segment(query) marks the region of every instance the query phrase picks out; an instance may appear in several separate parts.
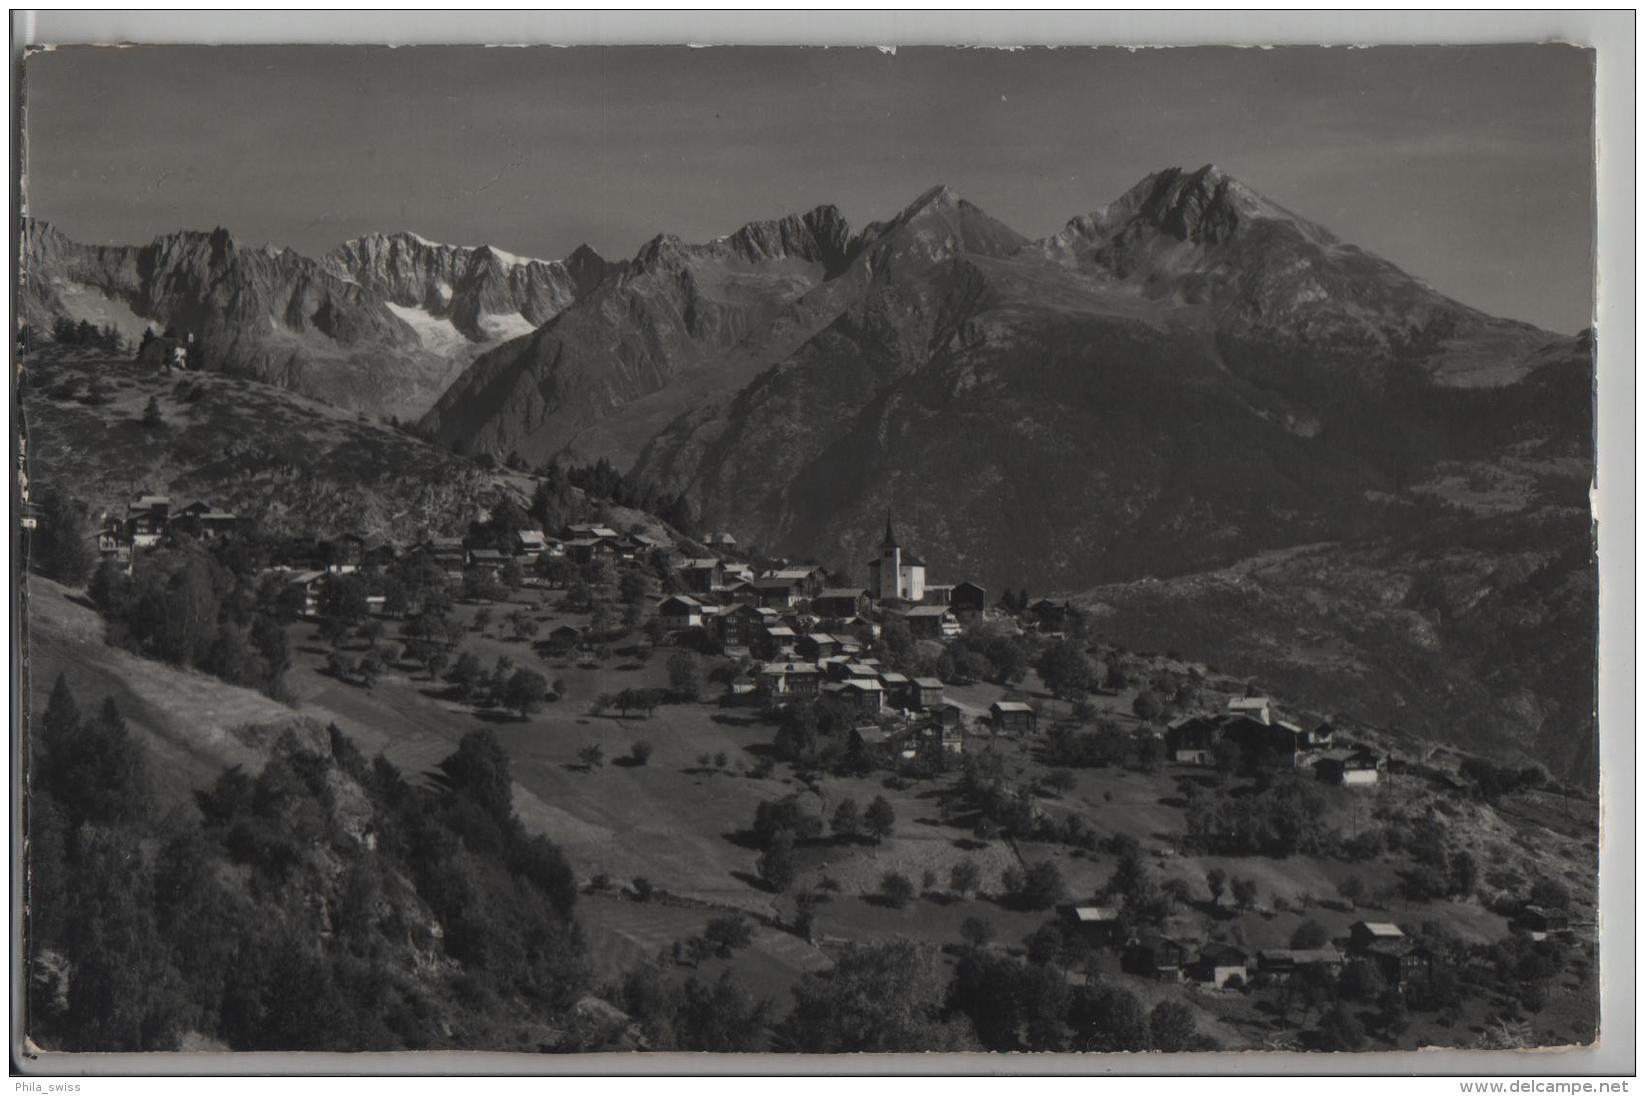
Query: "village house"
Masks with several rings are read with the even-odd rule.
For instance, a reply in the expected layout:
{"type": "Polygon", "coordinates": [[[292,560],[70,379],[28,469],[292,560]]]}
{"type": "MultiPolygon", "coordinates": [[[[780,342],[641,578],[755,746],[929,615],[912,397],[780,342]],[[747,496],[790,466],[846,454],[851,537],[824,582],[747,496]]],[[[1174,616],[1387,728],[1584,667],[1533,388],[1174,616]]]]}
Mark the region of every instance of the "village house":
{"type": "Polygon", "coordinates": [[[197,501],[182,510],[179,519],[187,519],[187,532],[207,540],[234,533],[238,529],[239,517],[231,512],[219,509],[206,501],[197,501]]]}
{"type": "Polygon", "coordinates": [[[710,547],[727,553],[735,551],[738,547],[738,541],[731,533],[723,531],[709,533],[706,543],[710,547]]]}
{"type": "Polygon", "coordinates": [[[679,566],[680,580],[685,589],[696,594],[709,594],[722,584],[723,573],[720,561],[712,558],[686,559],[679,566]]]}
{"type": "Polygon", "coordinates": [[[1042,632],[1061,632],[1066,630],[1076,612],[1071,602],[1067,599],[1042,598],[1030,605],[1028,611],[1042,632]]]}
{"type": "Polygon", "coordinates": [[[1349,953],[1355,954],[1363,952],[1375,945],[1389,943],[1404,943],[1407,939],[1406,935],[1398,925],[1391,922],[1374,922],[1361,920],[1352,924],[1349,931],[1349,953]]]}
{"type": "Polygon", "coordinates": [[[133,548],[148,548],[158,544],[165,533],[170,516],[172,501],[170,496],[142,496],[128,504],[126,521],[133,548]]]}
{"type": "Polygon", "coordinates": [[[761,667],[758,679],[758,688],[761,695],[768,698],[778,697],[806,699],[818,696],[821,678],[817,666],[802,662],[771,662],[761,667]]]}
{"type": "Polygon", "coordinates": [[[911,634],[917,639],[941,640],[958,634],[960,629],[957,619],[943,606],[918,606],[907,611],[903,617],[909,628],[911,634]]]}
{"type": "Polygon", "coordinates": [[[467,564],[470,569],[486,572],[495,576],[508,561],[509,557],[500,551],[492,548],[473,548],[467,552],[467,564]]]}
{"type": "Polygon", "coordinates": [[[617,558],[616,540],[596,537],[577,537],[566,541],[564,546],[566,557],[576,564],[583,566],[599,563],[613,564],[617,558]]]}
{"type": "Polygon", "coordinates": [[[914,707],[928,711],[940,708],[943,703],[943,684],[940,679],[933,677],[915,677],[912,681],[912,701],[914,707]]]}
{"type": "Polygon", "coordinates": [[[828,657],[834,654],[839,646],[832,634],[813,632],[799,637],[796,642],[796,650],[801,656],[813,661],[828,657]]]}
{"type": "Polygon", "coordinates": [[[1226,713],[1231,716],[1241,716],[1253,719],[1266,725],[1272,723],[1275,715],[1272,699],[1264,696],[1232,698],[1227,702],[1226,713]]]}
{"type": "Polygon", "coordinates": [[[822,685],[820,690],[823,695],[834,697],[851,707],[862,717],[877,718],[883,709],[884,701],[884,688],[877,679],[852,678],[822,685]]]}
{"type": "Polygon", "coordinates": [[[932,606],[949,607],[954,587],[950,584],[928,584],[925,588],[922,604],[932,606]]]}
{"type": "Polygon", "coordinates": [[[1167,727],[1164,738],[1169,759],[1180,764],[1209,765],[1214,763],[1216,747],[1222,738],[1222,728],[1214,721],[1203,716],[1193,715],[1176,720],[1167,727]]]}
{"type": "Polygon", "coordinates": [[[1381,773],[1386,767],[1386,760],[1363,746],[1350,751],[1341,751],[1329,753],[1314,762],[1314,772],[1320,781],[1343,786],[1366,786],[1378,783],[1381,773]]]}
{"type": "Polygon", "coordinates": [[[715,588],[712,593],[724,604],[745,604],[757,606],[759,602],[759,591],[752,583],[740,578],[731,577],[726,579],[724,584],[715,588]]]}
{"type": "Polygon", "coordinates": [[[1260,720],[1250,714],[1224,716],[1220,724],[1223,737],[1235,743],[1239,748],[1247,764],[1265,768],[1296,768],[1300,760],[1296,730],[1281,725],[1260,720]]]}
{"type": "Polygon", "coordinates": [[[994,733],[999,734],[1009,733],[1032,734],[1037,731],[1037,713],[1028,703],[1009,701],[996,701],[989,708],[990,720],[994,733]]]}
{"type": "Polygon", "coordinates": [[[1117,907],[1089,905],[1072,905],[1062,907],[1063,916],[1081,938],[1094,947],[1118,946],[1126,942],[1126,926],[1117,907]]]}
{"type": "Polygon", "coordinates": [[[912,683],[907,676],[898,672],[888,671],[880,673],[878,678],[885,691],[885,701],[888,706],[897,709],[904,709],[912,707],[912,683]]]}
{"type": "Polygon", "coordinates": [[[1543,941],[1549,937],[1570,934],[1570,923],[1568,915],[1562,911],[1548,909],[1534,905],[1527,905],[1521,911],[1516,921],[1517,925],[1525,930],[1534,941],[1543,941]]]}
{"type": "Polygon", "coordinates": [[[528,529],[515,532],[512,538],[512,544],[515,554],[535,559],[547,550],[547,536],[542,530],[528,529]]]}
{"type": "Polygon", "coordinates": [[[301,614],[305,617],[310,618],[318,616],[320,599],[328,573],[323,570],[308,570],[290,573],[286,580],[288,585],[301,590],[302,600],[301,614]]]}
{"type": "Polygon", "coordinates": [[[345,533],[329,541],[321,541],[320,552],[326,571],[333,574],[353,574],[359,570],[364,556],[364,538],[354,533],[345,533]]]}
{"type": "Polygon", "coordinates": [[[869,608],[869,596],[867,590],[851,588],[829,588],[822,590],[811,598],[812,608],[821,617],[831,619],[849,619],[865,615],[869,608]]]}
{"type": "Polygon", "coordinates": [[[1246,952],[1234,946],[1223,943],[1211,943],[1202,947],[1188,974],[1197,981],[1209,984],[1216,988],[1223,988],[1236,978],[1242,985],[1248,976],[1248,957],[1246,952]]]}
{"type": "Polygon", "coordinates": [[[905,552],[896,540],[889,513],[879,556],[868,564],[869,587],[874,597],[880,600],[899,600],[917,603],[924,598],[926,579],[926,565],[911,552],[905,552]]]}
{"type": "Polygon", "coordinates": [[[777,615],[773,610],[759,608],[744,604],[729,607],[710,618],[705,618],[705,625],[710,627],[716,639],[726,647],[749,648],[766,628],[775,623],[777,615]]]}
{"type": "Polygon", "coordinates": [[[704,626],[704,607],[702,603],[691,597],[683,595],[672,595],[660,601],[658,609],[658,618],[662,627],[670,631],[675,631],[704,626]]]}
{"type": "Polygon", "coordinates": [[[97,548],[100,559],[124,565],[129,571],[132,555],[132,540],[127,522],[110,519],[105,521],[97,536],[97,548]]]}
{"type": "Polygon", "coordinates": [[[802,591],[803,579],[788,577],[768,577],[757,579],[753,584],[757,592],[758,602],[762,607],[778,609],[790,609],[803,599],[802,591]]]}
{"type": "Polygon", "coordinates": [[[1277,982],[1287,980],[1295,974],[1310,968],[1317,968],[1330,977],[1335,978],[1340,972],[1345,962],[1343,954],[1336,949],[1327,947],[1316,949],[1263,949],[1258,951],[1256,958],[1256,973],[1264,979],[1277,982]]]}
{"type": "Polygon", "coordinates": [[[756,639],[756,652],[760,657],[773,660],[793,656],[797,636],[793,629],[785,624],[769,624],[756,639]]]}
{"type": "Polygon", "coordinates": [[[437,537],[430,540],[421,550],[430,557],[443,572],[451,576],[460,576],[466,562],[466,553],[462,542],[459,538],[447,537],[437,537]]]}
{"type": "Polygon", "coordinates": [[[361,568],[378,571],[384,571],[393,565],[399,554],[397,546],[389,540],[374,540],[365,545],[362,553],[361,568]]]}
{"type": "Polygon", "coordinates": [[[1161,981],[1180,981],[1182,977],[1182,968],[1186,958],[1186,949],[1177,942],[1156,934],[1147,934],[1129,945],[1122,954],[1121,967],[1126,972],[1161,981]]]}
{"type": "Polygon", "coordinates": [[[767,571],[761,575],[760,579],[774,579],[791,581],[797,584],[800,597],[810,599],[823,589],[823,574],[820,568],[812,567],[786,567],[767,571]]]}
{"type": "Polygon", "coordinates": [[[577,628],[570,625],[560,625],[549,632],[546,640],[550,650],[563,655],[572,651],[582,642],[582,632],[577,628]]]}
{"type": "Polygon", "coordinates": [[[949,602],[949,608],[961,622],[968,623],[983,616],[987,608],[986,589],[980,585],[969,581],[962,581],[953,587],[949,602]]]}

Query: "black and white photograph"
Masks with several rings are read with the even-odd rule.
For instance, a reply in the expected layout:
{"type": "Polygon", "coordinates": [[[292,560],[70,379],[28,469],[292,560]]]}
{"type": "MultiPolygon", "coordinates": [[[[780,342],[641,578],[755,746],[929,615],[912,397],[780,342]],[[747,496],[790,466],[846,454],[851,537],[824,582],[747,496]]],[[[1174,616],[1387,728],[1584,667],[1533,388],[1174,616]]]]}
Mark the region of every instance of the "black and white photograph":
{"type": "Polygon", "coordinates": [[[1596,525],[1596,66],[1592,47],[1525,44],[1029,49],[620,46],[66,45],[29,50],[18,81],[14,298],[15,758],[21,1053],[463,1051],[635,1055],[1353,1053],[1592,1048],[1601,1037],[1599,607],[1596,525]]]}

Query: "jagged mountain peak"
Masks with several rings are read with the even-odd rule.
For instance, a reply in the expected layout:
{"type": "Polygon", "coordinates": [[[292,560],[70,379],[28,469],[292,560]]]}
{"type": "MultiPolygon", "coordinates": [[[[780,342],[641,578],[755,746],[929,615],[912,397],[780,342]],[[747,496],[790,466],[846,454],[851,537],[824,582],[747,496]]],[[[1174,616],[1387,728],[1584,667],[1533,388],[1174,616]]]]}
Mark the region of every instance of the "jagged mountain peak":
{"type": "Polygon", "coordinates": [[[1117,230],[1129,222],[1144,224],[1180,240],[1208,246],[1229,241],[1248,225],[1259,222],[1283,222],[1295,228],[1311,242],[1328,247],[1339,241],[1327,230],[1285,208],[1211,163],[1192,171],[1177,166],[1151,173],[1111,204],[1087,218],[1074,218],[1071,229],[1084,224],[1117,230]]]}

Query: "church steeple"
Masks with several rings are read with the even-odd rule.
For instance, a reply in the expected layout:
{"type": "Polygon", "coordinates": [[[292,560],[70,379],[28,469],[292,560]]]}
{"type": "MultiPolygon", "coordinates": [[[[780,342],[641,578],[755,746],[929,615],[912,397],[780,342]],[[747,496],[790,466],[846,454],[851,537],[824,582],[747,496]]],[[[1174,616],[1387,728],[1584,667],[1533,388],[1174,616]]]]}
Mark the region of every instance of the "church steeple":
{"type": "Polygon", "coordinates": [[[888,507],[886,518],[886,525],[882,548],[890,548],[899,547],[893,531],[892,522],[890,509],[888,507]]]}

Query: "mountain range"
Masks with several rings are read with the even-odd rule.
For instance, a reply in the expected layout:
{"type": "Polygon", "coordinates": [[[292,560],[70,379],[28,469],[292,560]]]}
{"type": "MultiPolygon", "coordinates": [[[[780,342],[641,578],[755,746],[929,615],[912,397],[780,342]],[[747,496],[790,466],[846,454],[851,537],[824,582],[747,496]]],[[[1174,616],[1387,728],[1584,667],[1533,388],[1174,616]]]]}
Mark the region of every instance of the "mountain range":
{"type": "MultiPolygon", "coordinates": [[[[563,261],[522,260],[493,248],[448,248],[408,234],[361,237],[315,262],[282,250],[240,248],[226,233],[179,233],[142,248],[86,248],[37,223],[24,234],[24,303],[31,322],[103,307],[196,330],[210,363],[372,414],[416,418],[419,433],[461,453],[610,461],[633,480],[690,497],[701,523],[773,553],[816,558],[861,579],[888,510],[934,580],[1079,594],[1116,623],[1139,628],[1150,610],[1191,627],[1197,600],[1261,588],[1264,628],[1307,624],[1368,696],[1389,697],[1388,718],[1470,725],[1461,735],[1501,734],[1540,756],[1592,725],[1592,536],[1586,493],[1593,476],[1593,337],[1561,335],[1471,309],[1210,166],[1159,171],[1045,239],[1030,240],[943,186],[924,193],[896,216],[855,231],[832,205],[761,222],[703,244],[660,234],[621,264],[582,248],[563,261]],[[1324,612],[1350,589],[1359,612],[1324,612]]],[[[1303,700],[1330,689],[1316,649],[1249,658],[1250,673],[1283,675],[1303,700]]]]}

